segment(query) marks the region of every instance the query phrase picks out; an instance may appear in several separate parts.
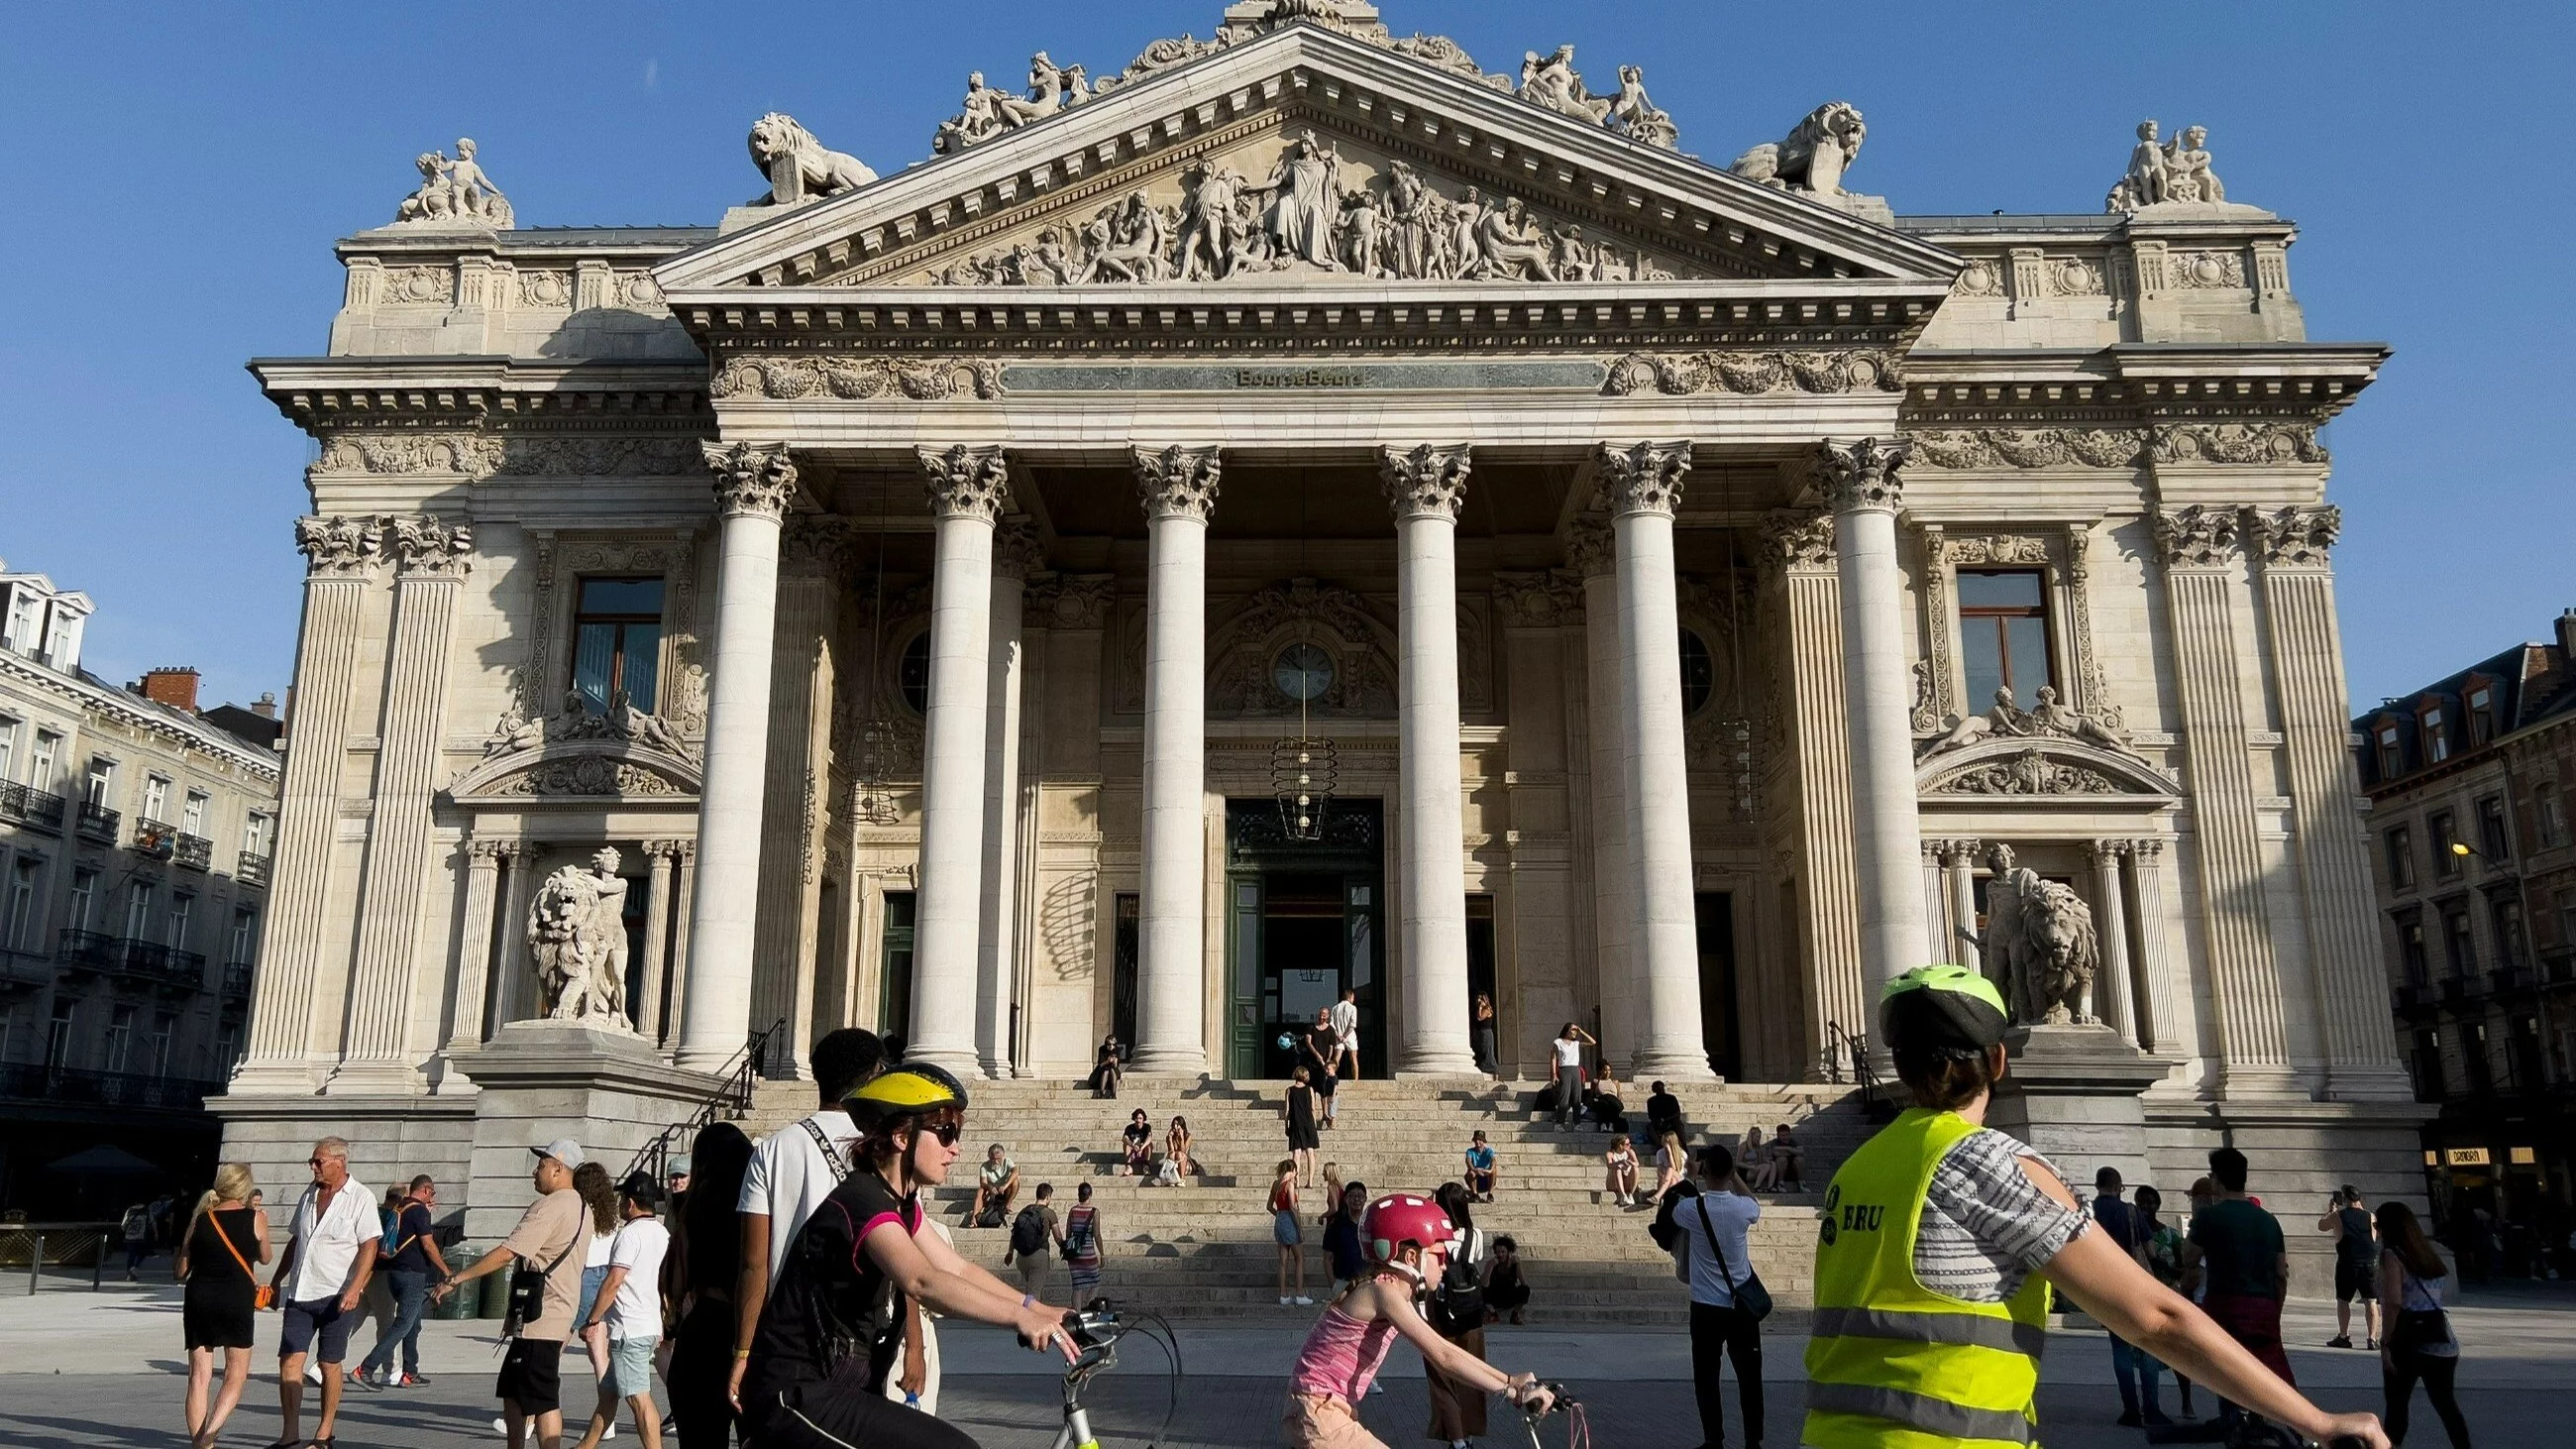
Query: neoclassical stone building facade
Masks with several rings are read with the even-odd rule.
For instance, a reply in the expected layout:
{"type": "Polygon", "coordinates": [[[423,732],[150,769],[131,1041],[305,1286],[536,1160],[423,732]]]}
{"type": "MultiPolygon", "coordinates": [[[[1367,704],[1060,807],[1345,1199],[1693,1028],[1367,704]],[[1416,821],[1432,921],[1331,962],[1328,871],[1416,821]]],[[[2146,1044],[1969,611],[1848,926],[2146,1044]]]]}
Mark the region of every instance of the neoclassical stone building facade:
{"type": "Polygon", "coordinates": [[[1792,1082],[1842,1073],[1885,975],[1981,949],[1990,881],[2024,867],[2080,896],[2099,933],[2095,1010],[2167,1071],[2146,1102],[2159,1150],[2295,1142],[2407,1182],[2413,1120],[2378,982],[2328,560],[2336,526],[2317,430],[2372,381],[2386,348],[2308,341],[2288,274],[2291,222],[2224,198],[2200,133],[2140,145],[2106,212],[1906,217],[1846,187],[1866,129],[1838,102],[1726,168],[1695,158],[1634,73],[1595,96],[1562,53],[1491,76],[1446,40],[1391,37],[1367,4],[1247,4],[1100,83],[1039,56],[1026,95],[974,87],[928,163],[883,178],[773,115],[751,137],[769,192],[708,229],[515,229],[488,173],[435,155],[401,222],[342,240],[348,287],[325,356],[255,362],[266,395],[319,444],[274,922],[231,1113],[244,1142],[365,1117],[385,1153],[464,1156],[488,1040],[537,1006],[524,928],[538,882],[613,845],[628,879],[631,1019],[683,1089],[776,1021],[773,1073],[833,1024],[878,1025],[962,1072],[1070,1077],[1114,1031],[1152,1072],[1279,1076],[1278,1032],[1355,986],[1372,1070],[1469,1071],[1471,1000],[1493,998],[1504,1071],[1532,1074],[1569,1018],[1637,1074],[1792,1082]]]}

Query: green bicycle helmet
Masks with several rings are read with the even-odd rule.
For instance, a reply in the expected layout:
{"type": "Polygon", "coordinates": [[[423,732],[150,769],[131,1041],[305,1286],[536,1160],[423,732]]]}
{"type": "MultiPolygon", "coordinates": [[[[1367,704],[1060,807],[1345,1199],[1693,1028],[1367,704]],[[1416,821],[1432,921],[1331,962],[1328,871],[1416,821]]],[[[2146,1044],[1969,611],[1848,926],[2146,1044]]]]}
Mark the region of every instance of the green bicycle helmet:
{"type": "Polygon", "coordinates": [[[965,1109],[970,1101],[965,1087],[949,1071],[930,1063],[906,1063],[872,1078],[852,1090],[844,1105],[862,1134],[891,1119],[921,1116],[944,1109],[965,1109]]]}
{"type": "Polygon", "coordinates": [[[1954,963],[1915,967],[1889,982],[1880,995],[1880,1026],[1890,1050],[1958,1048],[1980,1052],[2001,1042],[2010,1017],[2003,999],[1994,984],[1977,971],[1954,963]]]}

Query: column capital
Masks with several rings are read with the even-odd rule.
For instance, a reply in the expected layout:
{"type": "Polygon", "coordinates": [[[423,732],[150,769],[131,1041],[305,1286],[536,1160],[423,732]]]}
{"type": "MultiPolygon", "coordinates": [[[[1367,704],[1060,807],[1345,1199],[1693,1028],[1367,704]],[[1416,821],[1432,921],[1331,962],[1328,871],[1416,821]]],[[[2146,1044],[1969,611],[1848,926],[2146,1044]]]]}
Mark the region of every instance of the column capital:
{"type": "Polygon", "coordinates": [[[1600,472],[1599,490],[1614,517],[1643,513],[1672,517],[1681,494],[1683,477],[1691,468],[1692,452],[1688,441],[1668,442],[1643,441],[1631,444],[1600,443],[1594,455],[1600,472]]]}
{"type": "Polygon", "coordinates": [[[926,446],[915,449],[925,474],[925,488],[932,513],[938,518],[969,517],[997,523],[1010,497],[1007,455],[999,446],[976,447],[960,443],[944,449],[926,446]]]}
{"type": "Polygon", "coordinates": [[[640,847],[644,855],[650,860],[659,863],[668,861],[677,854],[681,842],[668,839],[640,841],[640,847]]]}
{"type": "Polygon", "coordinates": [[[503,841],[491,838],[468,838],[464,843],[464,852],[470,863],[496,862],[506,854],[503,841]]]}
{"type": "Polygon", "coordinates": [[[1783,570],[1832,569],[1838,562],[1832,522],[1829,515],[1798,510],[1775,510],[1766,516],[1759,532],[1758,545],[1764,563],[1783,570]]]}
{"type": "Polygon", "coordinates": [[[1003,518],[998,525],[993,561],[994,573],[1024,580],[1043,568],[1045,557],[1044,541],[1034,519],[1026,515],[1014,514],[1003,518]]]}
{"type": "Polygon", "coordinates": [[[2169,568],[2217,568],[2226,566],[2241,554],[2244,508],[2238,506],[2193,504],[2176,511],[2158,511],[2152,523],[2162,561],[2169,568]]]}
{"type": "Polygon", "coordinates": [[[2085,842],[2084,849],[2088,860],[2098,867],[2115,865],[2121,859],[2130,856],[2134,842],[2126,838],[2103,838],[2085,842]]]}
{"type": "Polygon", "coordinates": [[[1616,570],[1615,533],[1605,520],[1587,514],[1568,523],[1564,540],[1564,552],[1568,566],[1583,580],[1615,575],[1616,570]]]}
{"type": "Polygon", "coordinates": [[[395,559],[400,576],[461,578],[467,570],[473,543],[471,524],[451,521],[429,514],[390,516],[383,520],[383,550],[395,559]]]}
{"type": "Polygon", "coordinates": [[[1883,443],[1873,437],[1846,446],[1828,442],[1819,442],[1812,461],[1813,476],[1835,514],[1871,511],[1895,512],[1902,506],[1902,468],[1911,450],[1911,442],[1900,438],[1883,443]]]}
{"type": "Polygon", "coordinates": [[[313,577],[336,577],[365,578],[370,574],[383,545],[380,520],[365,516],[310,516],[296,519],[294,527],[295,547],[307,556],[309,572],[313,577]]]}
{"type": "Polygon", "coordinates": [[[1379,465],[1382,488],[1396,520],[1420,517],[1456,518],[1471,467],[1471,445],[1443,446],[1425,443],[1407,449],[1391,445],[1381,447],[1379,465]]]}
{"type": "Polygon", "coordinates": [[[2143,865],[2159,860],[2165,847],[2165,841],[2160,838],[2138,838],[2129,842],[2129,849],[2132,857],[2143,865]]]}
{"type": "Polygon", "coordinates": [[[673,843],[675,861],[684,868],[693,865],[696,851],[696,842],[692,840],[680,840],[673,843]]]}
{"type": "Polygon", "coordinates": [[[2329,551],[2338,539],[2343,515],[2338,507],[2331,505],[2305,507],[2293,505],[2269,512],[2253,510],[2248,519],[2251,541],[2260,549],[2267,570],[2305,569],[2322,570],[2329,566],[2329,551]]]}
{"type": "Polygon", "coordinates": [[[714,475],[714,493],[720,517],[749,516],[782,519],[795,497],[798,471],[784,444],[758,445],[740,441],[729,445],[709,442],[702,444],[703,457],[714,475]]]}
{"type": "Polygon", "coordinates": [[[1131,447],[1131,462],[1136,475],[1140,506],[1148,519],[1186,518],[1205,523],[1217,502],[1223,466],[1220,450],[1216,446],[1196,447],[1174,444],[1157,450],[1139,446],[1131,447]]]}

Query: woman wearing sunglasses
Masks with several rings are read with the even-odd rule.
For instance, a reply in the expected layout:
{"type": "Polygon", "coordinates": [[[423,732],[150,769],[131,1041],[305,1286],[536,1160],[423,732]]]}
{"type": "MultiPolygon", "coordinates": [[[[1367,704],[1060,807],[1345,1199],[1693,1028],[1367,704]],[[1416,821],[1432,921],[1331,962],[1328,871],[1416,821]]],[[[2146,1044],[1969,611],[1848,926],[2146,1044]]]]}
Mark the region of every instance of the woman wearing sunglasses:
{"type": "Polygon", "coordinates": [[[746,1426],[763,1449],[833,1449],[856,1442],[886,1449],[975,1449],[973,1439],[925,1413],[883,1397],[879,1387],[893,1368],[911,1301],[945,1314],[1015,1329],[1025,1345],[1075,1355],[1061,1324],[1067,1310],[1038,1303],[962,1257],[925,1220],[919,1191],[943,1184],[957,1157],[968,1093],[952,1075],[933,1064],[905,1064],[854,1088],[846,1106],[862,1135],[852,1148],[855,1170],[820,1204],[790,1247],[755,1334],[740,1399],[746,1426]]]}

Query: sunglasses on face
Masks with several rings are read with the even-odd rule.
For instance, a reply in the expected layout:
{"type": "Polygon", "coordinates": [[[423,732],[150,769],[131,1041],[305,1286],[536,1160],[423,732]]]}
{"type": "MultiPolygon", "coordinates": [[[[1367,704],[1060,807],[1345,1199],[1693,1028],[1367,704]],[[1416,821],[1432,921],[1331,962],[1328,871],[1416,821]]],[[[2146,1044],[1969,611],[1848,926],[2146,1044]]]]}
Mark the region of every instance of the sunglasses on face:
{"type": "Polygon", "coordinates": [[[943,1146],[954,1147],[962,1136],[963,1126],[962,1122],[949,1121],[923,1124],[923,1129],[933,1136],[943,1146]]]}

